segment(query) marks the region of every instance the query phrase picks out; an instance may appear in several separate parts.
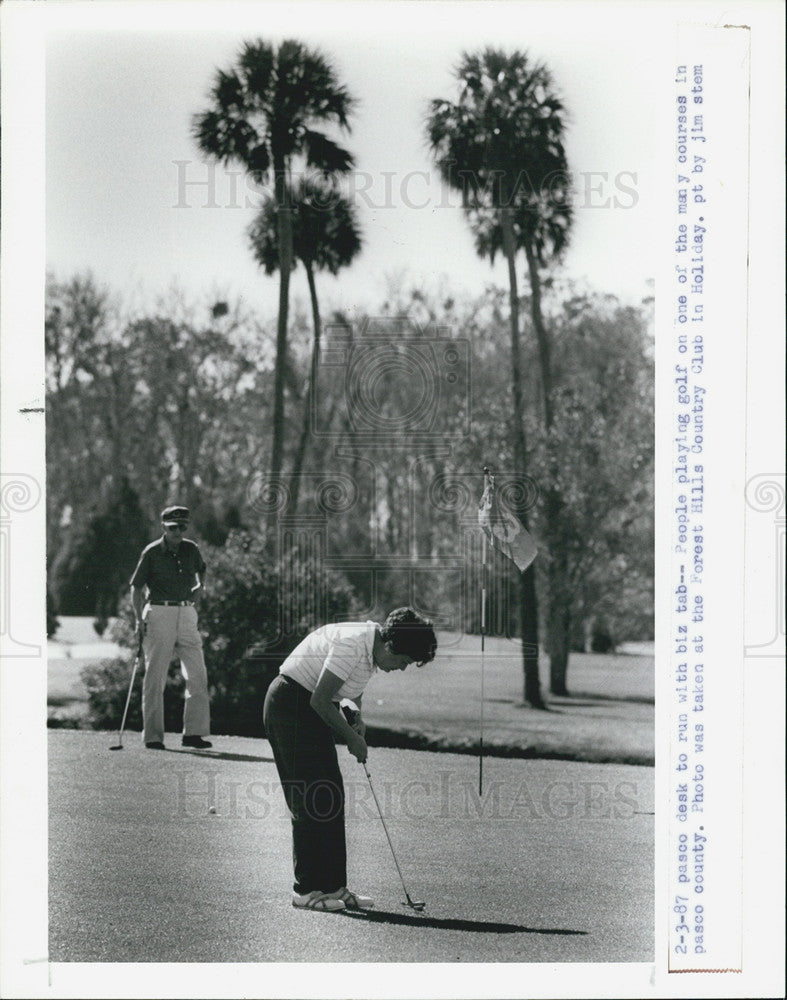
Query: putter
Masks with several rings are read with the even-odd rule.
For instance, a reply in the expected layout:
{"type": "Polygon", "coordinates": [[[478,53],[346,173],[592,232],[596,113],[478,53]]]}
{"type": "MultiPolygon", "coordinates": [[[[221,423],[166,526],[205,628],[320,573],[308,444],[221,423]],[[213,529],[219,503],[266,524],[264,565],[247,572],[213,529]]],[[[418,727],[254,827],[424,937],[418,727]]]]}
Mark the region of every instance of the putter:
{"type": "MultiPolygon", "coordinates": [[[[393,858],[406,898],[402,905],[407,906],[419,913],[423,911],[426,905],[424,901],[418,900],[412,900],[407,890],[404,880],[382,812],[366,763],[364,761],[363,765],[382,825],[386,835],[393,858]]],[[[341,705],[341,709],[349,725],[354,726],[359,713],[356,708],[350,707],[353,703],[349,702],[341,705]]]]}
{"type": "Polygon", "coordinates": [[[140,633],[138,648],[135,658],[121,725],[118,744],[110,747],[109,749],[114,751],[123,749],[122,739],[126,721],[133,686],[136,673],[142,654],[142,636],[140,633]]]}
{"type": "Polygon", "coordinates": [[[423,911],[426,905],[424,901],[411,899],[406,887],[400,867],[396,857],[392,842],[374,789],[369,771],[364,761],[363,765],[377,808],[380,819],[384,829],[406,898],[402,905],[410,908],[419,913],[423,911]]]}

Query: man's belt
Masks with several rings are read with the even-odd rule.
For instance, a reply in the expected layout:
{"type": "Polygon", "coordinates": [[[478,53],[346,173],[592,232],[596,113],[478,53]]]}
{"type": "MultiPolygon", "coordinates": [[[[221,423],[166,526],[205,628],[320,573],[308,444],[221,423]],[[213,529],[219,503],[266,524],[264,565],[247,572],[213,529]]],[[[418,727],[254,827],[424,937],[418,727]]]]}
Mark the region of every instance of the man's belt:
{"type": "Polygon", "coordinates": [[[193,606],[194,602],[186,600],[182,601],[156,600],[152,600],[148,602],[150,605],[163,606],[177,606],[181,607],[186,606],[193,606]]]}

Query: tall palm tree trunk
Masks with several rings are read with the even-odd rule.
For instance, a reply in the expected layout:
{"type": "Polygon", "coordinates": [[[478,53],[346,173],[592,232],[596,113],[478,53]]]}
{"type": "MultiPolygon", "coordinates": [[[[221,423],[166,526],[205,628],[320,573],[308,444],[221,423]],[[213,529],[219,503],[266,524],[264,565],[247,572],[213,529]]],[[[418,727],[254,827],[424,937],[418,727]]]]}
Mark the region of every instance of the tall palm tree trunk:
{"type": "MultiPolygon", "coordinates": [[[[292,256],[292,221],[284,165],[278,164],[275,169],[274,184],[277,212],[280,281],[274,378],[274,399],[272,429],[272,442],[270,466],[271,478],[275,489],[277,479],[281,472],[283,459],[285,422],[284,389],[286,367],[289,284],[292,256]]],[[[274,519],[271,514],[271,526],[274,519]]]]}
{"type": "MultiPolygon", "coordinates": [[[[517,471],[525,476],[527,465],[527,450],[524,417],[519,326],[519,301],[515,263],[515,247],[510,209],[505,205],[501,210],[501,220],[504,248],[508,265],[510,298],[510,324],[512,367],[512,390],[514,410],[514,452],[517,471]]],[[[523,699],[534,708],[545,708],[540,689],[538,662],[538,604],[535,583],[535,569],[532,563],[520,577],[520,609],[522,640],[524,682],[523,699]]],[[[520,518],[527,529],[527,517],[522,513],[520,518]]]]}
{"type": "Polygon", "coordinates": [[[568,575],[569,570],[565,552],[561,550],[561,518],[563,503],[556,485],[557,477],[556,461],[550,436],[554,418],[550,338],[543,319],[540,276],[535,252],[530,241],[525,241],[525,248],[531,292],[531,314],[537,340],[543,399],[544,419],[547,436],[548,462],[548,480],[544,494],[544,508],[547,538],[550,542],[548,580],[549,606],[547,616],[547,645],[550,662],[550,693],[567,697],[567,673],[570,647],[573,601],[568,575]]]}
{"type": "Polygon", "coordinates": [[[548,333],[544,322],[541,301],[541,284],[537,261],[532,244],[528,239],[524,245],[527,261],[531,292],[531,315],[536,333],[542,382],[544,412],[546,429],[550,432],[553,422],[552,383],[551,360],[551,347],[548,333]]]}
{"type": "Polygon", "coordinates": [[[309,380],[304,399],[304,408],[302,428],[294,459],[290,482],[291,508],[293,515],[297,514],[302,468],[308,445],[313,411],[314,396],[318,371],[321,336],[321,321],[313,268],[310,263],[304,262],[310,294],[313,320],[313,342],[309,380]]]}

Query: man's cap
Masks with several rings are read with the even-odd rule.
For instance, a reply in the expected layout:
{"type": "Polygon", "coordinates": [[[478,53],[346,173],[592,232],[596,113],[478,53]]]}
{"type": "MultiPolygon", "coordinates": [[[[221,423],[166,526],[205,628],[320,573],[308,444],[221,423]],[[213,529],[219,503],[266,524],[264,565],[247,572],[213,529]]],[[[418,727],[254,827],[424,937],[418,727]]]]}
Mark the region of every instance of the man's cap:
{"type": "Polygon", "coordinates": [[[188,524],[190,517],[188,508],[181,506],[176,505],[167,507],[162,511],[161,518],[165,526],[181,524],[188,524]]]}

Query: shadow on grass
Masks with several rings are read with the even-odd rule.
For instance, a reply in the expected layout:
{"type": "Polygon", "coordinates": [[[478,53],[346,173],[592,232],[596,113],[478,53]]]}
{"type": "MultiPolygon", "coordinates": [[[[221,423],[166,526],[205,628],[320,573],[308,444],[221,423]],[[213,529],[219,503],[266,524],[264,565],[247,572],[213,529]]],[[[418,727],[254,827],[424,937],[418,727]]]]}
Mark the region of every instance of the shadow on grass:
{"type": "Polygon", "coordinates": [[[168,752],[186,755],[193,755],[201,758],[205,758],[230,761],[275,763],[274,758],[216,751],[185,748],[173,749],[167,748],[168,752]]]}
{"type": "MultiPolygon", "coordinates": [[[[550,700],[545,705],[544,709],[538,709],[560,713],[558,705],[563,706],[590,707],[599,703],[616,702],[639,704],[655,704],[655,697],[647,695],[613,695],[583,692],[579,691],[568,695],[549,695],[550,700]]],[[[533,708],[527,702],[511,698],[485,698],[485,704],[499,704],[510,705],[516,708],[525,709],[533,708]]]]}
{"type": "Polygon", "coordinates": [[[644,704],[655,705],[655,697],[648,695],[611,695],[578,691],[567,696],[560,697],[560,704],[593,704],[599,702],[620,702],[636,704],[644,704]],[[577,699],[588,699],[588,702],[581,702],[577,699]]]}
{"type": "Polygon", "coordinates": [[[379,910],[365,911],[343,911],[340,915],[357,920],[363,920],[373,923],[381,923],[405,926],[428,927],[436,929],[456,930],[469,932],[506,934],[523,933],[547,935],[570,935],[583,936],[588,932],[572,929],[536,928],[508,923],[422,916],[379,910]]]}

